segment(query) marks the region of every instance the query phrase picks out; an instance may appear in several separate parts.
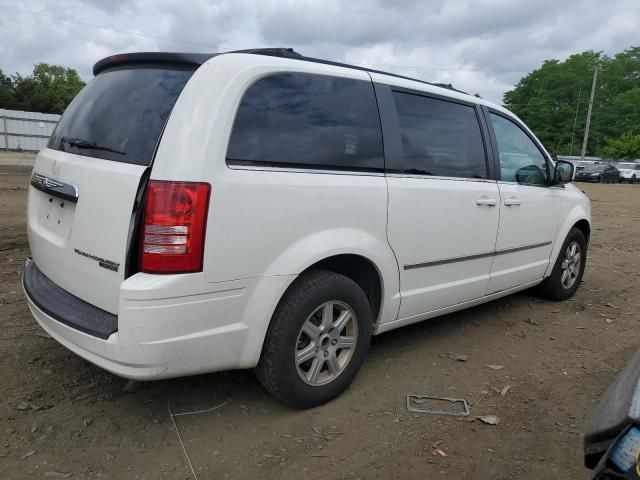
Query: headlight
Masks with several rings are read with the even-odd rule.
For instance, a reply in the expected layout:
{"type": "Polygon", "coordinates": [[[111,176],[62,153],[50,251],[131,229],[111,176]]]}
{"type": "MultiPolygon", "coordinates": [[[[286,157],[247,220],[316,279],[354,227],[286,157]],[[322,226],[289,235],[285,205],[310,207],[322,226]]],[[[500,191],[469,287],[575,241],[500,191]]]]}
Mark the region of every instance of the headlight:
{"type": "Polygon", "coordinates": [[[593,177],[601,175],[598,173],[592,173],[591,176],[593,177]]]}

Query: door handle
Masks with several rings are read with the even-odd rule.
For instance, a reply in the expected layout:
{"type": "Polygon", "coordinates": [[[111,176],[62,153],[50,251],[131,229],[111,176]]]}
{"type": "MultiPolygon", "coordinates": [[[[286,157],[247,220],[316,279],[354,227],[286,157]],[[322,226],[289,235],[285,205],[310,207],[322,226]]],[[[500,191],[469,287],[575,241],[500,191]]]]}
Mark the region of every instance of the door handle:
{"type": "Polygon", "coordinates": [[[498,201],[494,198],[486,197],[482,197],[476,200],[476,205],[492,206],[496,206],[498,201]]]}
{"type": "Polygon", "coordinates": [[[521,200],[519,197],[513,196],[511,197],[505,198],[504,203],[504,205],[509,206],[519,205],[521,204],[521,200]]]}

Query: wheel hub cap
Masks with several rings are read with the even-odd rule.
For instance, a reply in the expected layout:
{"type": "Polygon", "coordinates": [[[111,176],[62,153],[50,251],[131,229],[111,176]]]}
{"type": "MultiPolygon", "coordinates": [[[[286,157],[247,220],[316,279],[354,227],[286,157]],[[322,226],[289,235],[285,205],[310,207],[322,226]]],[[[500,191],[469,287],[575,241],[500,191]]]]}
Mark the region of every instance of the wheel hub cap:
{"type": "Polygon", "coordinates": [[[299,376],[305,383],[314,386],[324,385],[332,381],[344,371],[352,357],[354,352],[358,333],[356,317],[352,309],[346,304],[336,301],[330,301],[319,306],[304,322],[297,338],[295,353],[296,368],[299,376]]]}
{"type": "Polygon", "coordinates": [[[561,275],[560,282],[565,289],[569,289],[573,287],[579,275],[582,261],[581,254],[581,248],[577,241],[573,241],[566,248],[561,266],[561,275]]]}

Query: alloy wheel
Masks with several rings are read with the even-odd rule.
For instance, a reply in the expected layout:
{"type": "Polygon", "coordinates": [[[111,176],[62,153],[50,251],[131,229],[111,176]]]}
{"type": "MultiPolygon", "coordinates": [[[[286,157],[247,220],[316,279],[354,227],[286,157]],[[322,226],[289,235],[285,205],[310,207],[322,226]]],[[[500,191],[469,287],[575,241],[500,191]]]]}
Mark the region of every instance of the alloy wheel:
{"type": "Polygon", "coordinates": [[[357,341],[358,329],[356,317],[353,311],[347,304],[336,301],[329,301],[316,308],[303,324],[298,334],[295,350],[295,359],[296,367],[299,377],[307,384],[313,386],[324,385],[332,381],[345,370],[354,353],[357,341]]]}
{"type": "Polygon", "coordinates": [[[577,241],[572,241],[566,248],[561,267],[561,272],[560,282],[565,289],[569,289],[573,287],[579,275],[582,261],[582,256],[581,248],[577,241]]]}

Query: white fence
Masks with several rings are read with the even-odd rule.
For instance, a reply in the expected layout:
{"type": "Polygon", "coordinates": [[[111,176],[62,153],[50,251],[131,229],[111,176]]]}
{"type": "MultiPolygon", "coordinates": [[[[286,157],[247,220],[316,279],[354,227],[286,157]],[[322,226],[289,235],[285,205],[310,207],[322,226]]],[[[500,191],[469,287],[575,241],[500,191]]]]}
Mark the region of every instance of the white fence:
{"type": "Polygon", "coordinates": [[[7,150],[22,150],[37,151],[45,147],[49,138],[60,118],[60,115],[52,114],[46,114],[35,112],[28,112],[13,110],[0,109],[0,148],[7,150]]]}

